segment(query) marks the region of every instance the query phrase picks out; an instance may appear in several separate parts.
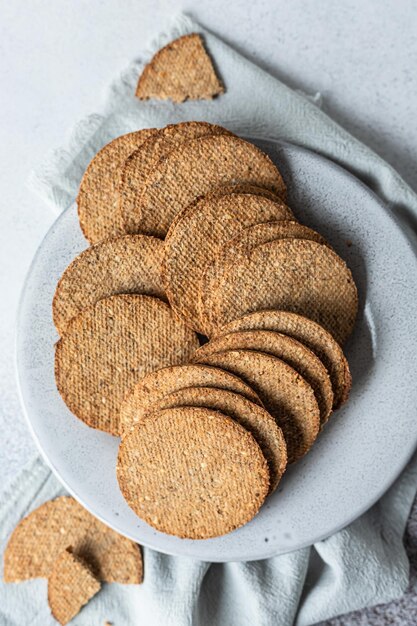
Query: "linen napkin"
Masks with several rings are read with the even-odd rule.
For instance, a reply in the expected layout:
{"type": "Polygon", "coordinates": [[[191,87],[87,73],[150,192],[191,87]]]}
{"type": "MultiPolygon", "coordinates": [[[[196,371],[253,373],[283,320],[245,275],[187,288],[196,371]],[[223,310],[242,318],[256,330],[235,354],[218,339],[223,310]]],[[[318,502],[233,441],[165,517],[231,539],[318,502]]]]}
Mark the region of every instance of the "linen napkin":
{"type": "MultiPolygon", "coordinates": [[[[164,34],[111,85],[107,99],[100,110],[79,123],[63,148],[55,151],[30,178],[30,185],[59,212],[74,201],[81,177],[89,161],[100,148],[116,136],[136,129],[189,120],[203,120],[221,124],[241,135],[284,140],[316,151],[345,167],[365,182],[411,226],[417,218],[417,196],[391,167],[324,114],[314,101],[292,90],[246,59],[186,16],[180,16],[164,34]],[[167,102],[139,102],[134,96],[136,82],[143,66],[157,49],[179,35],[201,31],[227,90],[226,94],[212,101],[186,102],[180,105],[167,102]]],[[[214,564],[164,555],[145,548],[145,583],[139,586],[106,585],[74,621],[74,625],[101,624],[106,620],[115,625],[146,624],[150,626],[194,626],[289,625],[306,626],[358,608],[389,601],[402,595],[407,586],[409,565],[402,541],[405,526],[417,488],[417,459],[416,455],[402,475],[376,505],[345,529],[309,548],[257,562],[214,564]]],[[[40,459],[36,459],[15,481],[1,497],[0,520],[0,550],[3,554],[5,541],[20,518],[44,501],[63,493],[63,489],[40,459]]],[[[46,606],[46,581],[31,581],[20,585],[0,585],[0,611],[1,625],[54,624],[46,606]]]]}

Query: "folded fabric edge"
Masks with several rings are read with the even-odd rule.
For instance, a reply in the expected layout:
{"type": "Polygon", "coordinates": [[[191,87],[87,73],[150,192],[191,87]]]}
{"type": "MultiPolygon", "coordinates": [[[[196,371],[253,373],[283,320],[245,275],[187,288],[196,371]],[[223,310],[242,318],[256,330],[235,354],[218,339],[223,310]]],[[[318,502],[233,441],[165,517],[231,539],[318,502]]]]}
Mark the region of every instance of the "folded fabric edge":
{"type": "Polygon", "coordinates": [[[21,496],[30,492],[32,485],[36,485],[43,482],[51,471],[39,456],[34,456],[26,463],[19,473],[8,481],[0,493],[0,500],[2,504],[0,511],[0,540],[4,539],[4,524],[10,512],[14,510],[15,504],[21,496]]]}
{"type": "Polygon", "coordinates": [[[27,186],[38,195],[44,198],[49,205],[56,210],[66,208],[73,200],[72,196],[64,186],[56,186],[56,179],[65,180],[64,176],[66,171],[74,161],[74,157],[78,150],[79,146],[89,142],[104,122],[104,117],[98,114],[91,114],[77,123],[69,134],[65,147],[52,149],[44,158],[41,165],[30,172],[27,181],[27,186]]]}
{"type": "MultiPolygon", "coordinates": [[[[90,144],[94,147],[89,155],[87,162],[92,158],[97,151],[97,146],[102,147],[109,141],[124,132],[139,129],[137,110],[134,125],[131,129],[122,126],[118,129],[117,120],[114,128],[108,128],[108,115],[113,112],[116,95],[117,99],[125,97],[125,91],[131,87],[132,81],[132,76],[137,77],[145,62],[137,59],[121,72],[119,76],[113,80],[106,92],[104,100],[98,108],[100,112],[87,115],[76,123],[69,132],[63,147],[51,150],[45,157],[40,166],[30,171],[26,184],[29,189],[45,200],[47,204],[55,210],[61,211],[68,207],[74,200],[74,191],[73,186],[70,182],[66,187],[63,183],[74,179],[74,172],[71,171],[80,149],[90,144]],[[60,185],[56,185],[59,179],[60,185]]],[[[149,60],[157,50],[179,36],[197,31],[201,31],[201,27],[186,15],[180,14],[171,21],[170,27],[153,39],[143,53],[144,59],[149,60]]],[[[148,127],[149,123],[144,112],[142,128],[148,127]]],[[[83,158],[83,167],[87,159],[83,158]]],[[[79,179],[83,172],[77,175],[79,179]]]]}

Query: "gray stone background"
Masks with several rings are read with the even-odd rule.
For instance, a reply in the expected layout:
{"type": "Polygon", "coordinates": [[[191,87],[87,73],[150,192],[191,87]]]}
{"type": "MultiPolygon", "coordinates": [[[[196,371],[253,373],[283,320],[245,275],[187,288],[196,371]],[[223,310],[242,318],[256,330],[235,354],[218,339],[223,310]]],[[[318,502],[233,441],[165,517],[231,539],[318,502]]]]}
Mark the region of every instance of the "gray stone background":
{"type": "MultiPolygon", "coordinates": [[[[59,145],[76,120],[97,109],[97,103],[111,79],[180,11],[185,10],[261,66],[294,88],[322,94],[324,110],[393,165],[413,188],[417,191],[417,1],[412,0],[236,0],[227,3],[220,0],[132,0],[0,0],[0,180],[1,186],[0,275],[0,474],[2,482],[11,478],[35,451],[20,410],[14,378],[13,353],[13,329],[21,286],[32,257],[43,236],[56,216],[24,187],[28,172],[51,148],[59,145]]],[[[405,539],[411,563],[411,588],[400,601],[328,621],[325,626],[397,624],[403,626],[417,625],[417,508],[413,510],[405,539]]]]}

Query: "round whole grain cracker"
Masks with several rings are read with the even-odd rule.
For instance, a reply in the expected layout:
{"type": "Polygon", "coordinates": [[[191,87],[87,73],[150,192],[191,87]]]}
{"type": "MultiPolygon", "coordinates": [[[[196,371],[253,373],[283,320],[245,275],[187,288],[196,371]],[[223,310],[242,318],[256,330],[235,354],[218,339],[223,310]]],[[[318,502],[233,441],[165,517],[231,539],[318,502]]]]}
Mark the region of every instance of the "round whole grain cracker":
{"type": "Polygon", "coordinates": [[[347,400],[352,382],[348,362],[340,346],[335,340],[332,335],[321,326],[308,318],[291,312],[278,310],[265,310],[252,313],[231,322],[219,329],[217,337],[233,332],[255,330],[269,330],[285,334],[303,343],[318,356],[328,370],[332,384],[334,396],[333,408],[337,409],[347,400]]]}
{"type": "Polygon", "coordinates": [[[201,356],[208,356],[215,353],[231,350],[253,350],[270,354],[284,361],[300,374],[313,389],[320,409],[320,421],[322,425],[327,421],[332,411],[333,403],[333,392],[331,382],[327,370],[319,358],[308,348],[298,341],[286,335],[272,331],[258,330],[234,332],[217,337],[199,348],[196,352],[194,358],[198,362],[201,356]]]}
{"type": "Polygon", "coordinates": [[[137,515],[159,531],[184,538],[204,539],[223,535],[245,524],[256,515],[269,490],[269,477],[268,466],[259,446],[252,435],[232,419],[219,412],[203,408],[184,407],[164,410],[143,421],[128,433],[120,445],[117,466],[117,476],[122,494],[137,515]]]}
{"type": "Polygon", "coordinates": [[[99,243],[88,248],[76,257],[66,269],[58,283],[53,300],[52,310],[54,322],[58,332],[62,335],[71,319],[87,307],[108,296],[124,293],[133,293],[154,296],[165,300],[165,295],[161,282],[161,267],[165,245],[161,239],[139,235],[127,235],[99,243]]]}
{"type": "Polygon", "coordinates": [[[70,547],[61,553],[53,564],[53,567],[48,579],[48,602],[51,612],[54,617],[61,625],[65,625],[74,618],[85,604],[99,591],[101,586],[99,582],[95,577],[89,567],[87,562],[81,559],[73,554],[70,547]]]}
{"type": "Polygon", "coordinates": [[[199,311],[201,283],[206,269],[211,263],[223,246],[227,246],[229,241],[246,227],[255,224],[288,218],[292,214],[286,205],[262,196],[240,192],[223,195],[209,195],[201,197],[183,210],[175,219],[168,232],[165,242],[165,250],[162,273],[164,284],[169,301],[174,310],[187,320],[188,324],[199,332],[204,333],[199,311]]]}
{"type": "Polygon", "coordinates": [[[136,96],[143,100],[151,98],[162,99],[170,99],[175,102],[182,102],[188,99],[210,99],[224,92],[224,87],[216,74],[210,58],[204,46],[201,35],[196,32],[179,37],[159,50],[145,67],[139,79],[136,91],[136,96]]]}
{"type": "Polygon", "coordinates": [[[199,344],[197,336],[178,319],[168,305],[154,297],[139,295],[117,295],[100,300],[93,306],[86,309],[70,322],[64,335],[56,345],[55,360],[55,376],[58,389],[69,409],[80,419],[90,426],[116,435],[120,435],[119,420],[120,406],[125,396],[141,378],[150,372],[165,366],[178,364],[188,361],[199,344]]]}
{"type": "Polygon", "coordinates": [[[118,137],[106,145],[97,153],[88,166],[81,181],[77,201],[80,225],[84,235],[90,243],[96,243],[106,238],[119,236],[125,234],[118,203],[118,192],[121,170],[127,157],[152,135],[157,133],[156,129],[144,129],[118,137]]]}
{"type": "Polygon", "coordinates": [[[213,258],[205,269],[199,292],[199,306],[201,325],[206,334],[211,334],[211,313],[213,309],[212,299],[223,276],[228,270],[229,263],[234,264],[239,258],[243,258],[258,245],[279,239],[293,238],[311,240],[324,245],[328,245],[325,239],[317,232],[295,221],[289,220],[281,220],[255,224],[244,229],[223,247],[219,248],[218,254],[213,258]]]}
{"type": "Polygon", "coordinates": [[[224,352],[201,356],[199,362],[226,370],[242,378],[256,391],[265,407],[276,420],[283,432],[287,447],[288,463],[293,463],[307,453],[313,444],[319,432],[320,420],[320,411],[312,388],[295,370],[282,360],[265,353],[248,350],[230,350],[224,352]]]}
{"type": "Polygon", "coordinates": [[[248,313],[259,310],[274,309],[286,310],[304,315],[321,324],[340,344],[345,341],[353,329],[358,307],[358,294],[352,275],[345,263],[337,254],[326,246],[311,241],[299,239],[284,239],[262,244],[251,251],[248,256],[229,266],[229,270],[217,287],[213,319],[217,328],[248,313]]]}
{"type": "Polygon", "coordinates": [[[162,410],[189,406],[206,408],[218,411],[232,418],[252,434],[259,445],[268,463],[270,478],[270,488],[271,492],[275,490],[286,468],[287,459],[285,439],[280,428],[272,416],[263,408],[238,393],[212,387],[190,387],[172,393],[154,402],[150,408],[149,416],[162,410]]]}
{"type": "Polygon", "coordinates": [[[4,582],[16,582],[39,577],[48,577],[57,558],[68,546],[72,546],[73,554],[88,561],[95,576],[102,582],[119,582],[125,584],[138,584],[142,582],[143,574],[142,556],[139,546],[130,540],[120,535],[98,520],[87,511],[72,497],[62,496],[45,503],[30,513],[17,525],[8,541],[4,555],[4,582]]]}
{"type": "Polygon", "coordinates": [[[194,387],[213,387],[237,393],[257,404],[261,404],[258,396],[253,389],[237,376],[217,368],[198,364],[184,364],[178,366],[166,367],[149,374],[135,385],[125,398],[120,409],[120,428],[124,436],[135,424],[140,422],[145,415],[151,411],[154,404],[167,395],[185,388],[194,387]]]}
{"type": "Polygon", "coordinates": [[[124,227],[127,233],[135,233],[140,232],[141,217],[139,209],[140,205],[138,201],[147,178],[160,159],[164,157],[173,149],[189,140],[210,135],[232,134],[223,127],[205,122],[184,122],[177,124],[172,124],[160,130],[141,145],[127,158],[122,169],[119,186],[119,208],[121,212],[124,227]]]}
{"type": "Polygon", "coordinates": [[[186,142],[173,150],[159,162],[148,178],[139,201],[139,211],[141,215],[139,232],[164,238],[175,216],[198,197],[230,183],[248,183],[269,189],[285,200],[285,185],[279,172],[268,156],[253,145],[235,136],[211,135],[186,142]]]}

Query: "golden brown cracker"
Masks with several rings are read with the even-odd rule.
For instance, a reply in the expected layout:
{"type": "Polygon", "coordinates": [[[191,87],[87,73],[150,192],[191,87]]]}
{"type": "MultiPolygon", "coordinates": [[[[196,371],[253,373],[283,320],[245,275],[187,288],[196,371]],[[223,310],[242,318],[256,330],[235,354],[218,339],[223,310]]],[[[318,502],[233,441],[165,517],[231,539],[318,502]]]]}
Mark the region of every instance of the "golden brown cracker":
{"type": "Polygon", "coordinates": [[[213,319],[216,329],[248,313],[260,310],[277,309],[286,310],[303,315],[312,319],[328,330],[339,343],[343,343],[352,331],[358,308],[358,299],[357,290],[351,272],[342,259],[328,247],[312,241],[298,239],[274,240],[259,246],[251,251],[247,257],[229,265],[229,270],[217,287],[213,319]]]}
{"type": "Polygon", "coordinates": [[[77,256],[66,269],[57,285],[52,306],[54,322],[58,332],[62,335],[71,319],[89,306],[93,305],[102,298],[123,293],[133,293],[154,296],[165,300],[165,295],[161,280],[161,267],[165,245],[161,239],[139,235],[127,235],[121,237],[110,239],[90,247],[77,256]]]}
{"type": "Polygon", "coordinates": [[[322,425],[326,422],[332,412],[333,400],[333,394],[331,382],[327,371],[320,359],[308,348],[298,341],[286,335],[271,331],[258,330],[232,332],[218,337],[210,341],[198,349],[194,358],[198,362],[202,356],[208,356],[212,354],[229,350],[253,350],[270,354],[284,361],[300,374],[313,389],[320,409],[320,420],[322,425]]]}
{"type": "Polygon", "coordinates": [[[270,475],[270,491],[275,490],[286,468],[287,458],[285,440],[281,430],[272,416],[263,408],[238,393],[212,387],[190,387],[174,392],[155,401],[150,408],[150,417],[161,410],[188,406],[212,409],[220,412],[232,418],[252,434],[259,445],[267,461],[270,475]]]}
{"type": "Polygon", "coordinates": [[[293,368],[283,361],[271,355],[261,352],[246,350],[230,350],[225,352],[200,357],[200,363],[224,369],[242,378],[256,391],[265,407],[276,420],[283,432],[287,446],[288,462],[292,463],[306,454],[313,444],[319,432],[320,418],[319,407],[312,388],[293,368]]]}
{"type": "Polygon", "coordinates": [[[165,100],[170,99],[174,102],[182,102],[188,99],[210,99],[224,92],[224,87],[217,76],[210,58],[205,49],[201,35],[193,33],[178,38],[159,50],[145,67],[139,79],[135,95],[142,100],[146,100],[152,98],[165,100]]]}
{"type": "Polygon", "coordinates": [[[271,190],[285,200],[285,184],[278,170],[267,155],[253,145],[235,136],[212,135],[186,142],[173,150],[157,165],[148,178],[139,201],[139,212],[141,216],[139,232],[156,236],[165,237],[172,222],[178,213],[196,199],[224,185],[235,183],[248,183],[271,190]]]}
{"type": "Polygon", "coordinates": [[[53,616],[60,624],[64,625],[71,621],[88,602],[100,589],[100,583],[95,577],[89,568],[87,563],[73,554],[70,548],[63,551],[58,557],[54,563],[48,579],[48,602],[53,616]]]}
{"type": "Polygon", "coordinates": [[[4,555],[4,582],[16,582],[39,577],[49,577],[55,560],[61,552],[71,545],[74,555],[87,560],[95,576],[102,582],[119,582],[125,584],[138,584],[142,582],[143,574],[142,556],[138,545],[117,533],[91,515],[73,497],[63,496],[45,503],[33,511],[18,524],[8,541],[4,555]]]}
{"type": "Polygon", "coordinates": [[[184,407],[164,410],[141,422],[130,431],[122,441],[119,451],[117,466],[117,476],[122,494],[138,516],[159,531],[189,539],[203,539],[224,535],[250,521],[257,513],[269,490],[269,475],[267,463],[253,436],[240,425],[222,413],[204,408],[184,407]]]}
{"type": "Polygon", "coordinates": [[[255,224],[288,218],[292,214],[286,205],[258,195],[240,192],[223,195],[211,194],[198,199],[181,212],[175,219],[168,232],[165,242],[165,250],[162,273],[164,284],[169,301],[174,310],[184,318],[190,326],[199,332],[204,333],[199,314],[201,283],[206,269],[212,262],[223,246],[228,247],[228,242],[246,227],[255,224]]]}
{"type": "Polygon", "coordinates": [[[120,406],[124,398],[137,382],[147,374],[162,367],[187,362],[199,344],[197,336],[176,317],[169,306],[156,298],[140,295],[117,295],[100,300],[93,306],[86,309],[70,322],[64,335],[56,345],[55,360],[55,376],[58,389],[69,409],[80,419],[90,426],[116,435],[120,435],[119,420],[120,406]]]}
{"type": "Polygon", "coordinates": [[[206,267],[200,284],[199,299],[199,306],[201,326],[205,334],[211,334],[212,321],[211,314],[214,307],[212,300],[215,296],[217,286],[221,281],[223,276],[228,270],[229,263],[234,264],[239,258],[243,258],[253,249],[261,244],[280,239],[295,238],[315,241],[324,245],[328,245],[324,238],[319,234],[311,229],[295,221],[288,220],[272,221],[252,225],[244,229],[225,245],[219,248],[217,254],[206,267]]]}
{"type": "Polygon", "coordinates": [[[120,424],[123,435],[127,432],[149,412],[153,404],[167,395],[188,387],[213,387],[238,393],[257,404],[261,404],[258,396],[253,389],[237,376],[220,369],[199,364],[185,364],[183,365],[163,368],[148,375],[135,386],[123,401],[120,411],[120,424]]]}
{"type": "Polygon", "coordinates": [[[81,181],[79,192],[77,197],[78,213],[81,228],[86,239],[93,244],[110,237],[115,237],[125,234],[118,203],[118,191],[122,166],[129,155],[147,139],[157,132],[155,129],[144,129],[118,137],[102,148],[92,160],[87,168],[81,181]]]}
{"type": "Polygon", "coordinates": [[[349,365],[340,346],[328,331],[318,324],[308,318],[287,311],[275,310],[267,310],[251,313],[231,322],[219,329],[217,337],[232,332],[254,330],[269,330],[285,334],[303,343],[319,357],[327,369],[333,386],[334,400],[333,408],[337,409],[347,400],[352,382],[349,365]]]}
{"type": "Polygon", "coordinates": [[[128,157],[122,169],[119,187],[119,210],[121,211],[124,227],[127,233],[135,233],[140,232],[141,217],[139,199],[147,178],[160,159],[165,157],[172,149],[191,139],[210,135],[231,134],[228,130],[220,126],[203,122],[185,122],[177,124],[173,124],[159,130],[157,134],[153,135],[128,157]]]}

